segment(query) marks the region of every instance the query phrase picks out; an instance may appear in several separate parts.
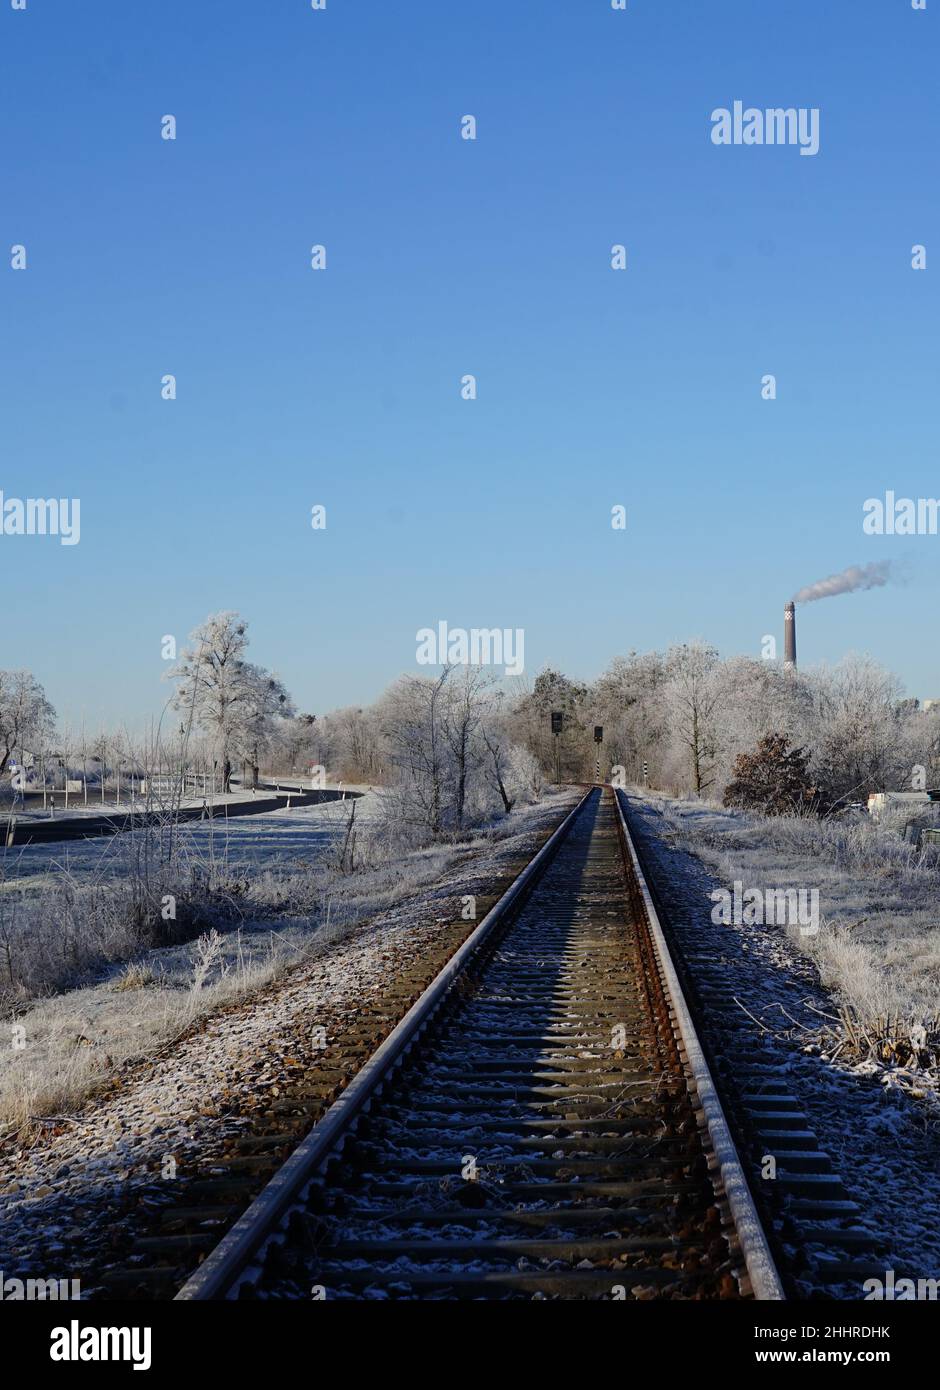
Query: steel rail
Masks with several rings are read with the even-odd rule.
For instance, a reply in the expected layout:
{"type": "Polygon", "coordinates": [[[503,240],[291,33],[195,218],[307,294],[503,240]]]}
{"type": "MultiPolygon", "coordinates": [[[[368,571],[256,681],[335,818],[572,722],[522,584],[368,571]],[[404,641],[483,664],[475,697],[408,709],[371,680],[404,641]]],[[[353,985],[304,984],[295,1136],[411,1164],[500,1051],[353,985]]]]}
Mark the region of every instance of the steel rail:
{"type": "Polygon", "coordinates": [[[675,1018],[675,1024],[684,1048],[694,1088],[701,1105],[710,1140],[755,1298],[764,1301],[780,1301],[787,1297],[746,1177],[744,1169],[682,990],[678,975],[625,817],[620,792],[614,792],[624,844],[640,895],[654,948],[675,1018]]]}

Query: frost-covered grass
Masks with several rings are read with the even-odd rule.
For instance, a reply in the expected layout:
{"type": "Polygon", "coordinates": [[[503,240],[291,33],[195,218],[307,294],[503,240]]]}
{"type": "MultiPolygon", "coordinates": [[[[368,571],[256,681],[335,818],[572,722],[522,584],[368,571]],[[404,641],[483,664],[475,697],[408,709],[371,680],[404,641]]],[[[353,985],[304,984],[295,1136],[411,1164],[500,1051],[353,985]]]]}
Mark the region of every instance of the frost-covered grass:
{"type": "Polygon", "coordinates": [[[305,929],[342,930],[348,922],[434,880],[457,851],[511,833],[518,818],[501,816],[472,831],[424,847],[386,811],[377,793],[359,799],[269,813],[225,825],[165,823],[111,838],[56,845],[42,844],[0,853],[0,1009],[83,984],[150,949],[177,945],[209,930],[230,931],[258,921],[304,918],[305,929]]]}
{"type": "MultiPolygon", "coordinates": [[[[710,803],[696,803],[705,814],[700,831],[707,840],[710,825],[714,826],[717,840],[727,849],[735,846],[770,849],[786,855],[821,857],[845,873],[876,876],[927,889],[937,882],[938,855],[935,848],[918,849],[912,841],[903,839],[903,830],[907,817],[882,818],[878,823],[862,816],[855,819],[821,819],[813,815],[768,817],[725,809],[710,803]]],[[[691,808],[695,803],[675,803],[691,808]]]]}
{"type": "Polygon", "coordinates": [[[66,867],[37,887],[19,885],[0,894],[0,1006],[14,1006],[85,981],[151,947],[173,945],[211,927],[231,925],[244,916],[245,881],[179,851],[164,859],[158,849],[159,831],[150,840],[155,853],[145,861],[131,855],[123,874],[82,881],[66,867]]]}
{"type": "Polygon", "coordinates": [[[764,890],[780,888],[818,889],[821,925],[817,935],[802,935],[797,927],[786,929],[792,942],[814,959],[822,980],[836,998],[847,1046],[857,1054],[877,1056],[879,1060],[906,1060],[911,1048],[920,1048],[926,1063],[937,1064],[940,1005],[940,869],[935,848],[919,851],[889,822],[819,820],[812,817],[763,817],[703,803],[665,799],[656,803],[675,843],[694,854],[713,871],[722,887],[731,888],[735,881],[764,890]]]}
{"type": "MultiPolygon", "coordinates": [[[[323,839],[314,825],[317,850],[304,858],[256,857],[251,863],[219,858],[215,879],[207,877],[212,867],[195,856],[188,863],[186,911],[169,932],[164,924],[134,917],[143,887],[133,869],[87,882],[64,873],[59,882],[29,891],[20,883],[14,894],[21,916],[12,915],[7,894],[0,894],[0,913],[5,913],[8,943],[24,973],[7,993],[3,1013],[15,1045],[0,1050],[0,1128],[23,1125],[31,1116],[68,1110],[127,1061],[152,1056],[201,1016],[269,985],[316,952],[343,940],[360,924],[417,894],[451,896],[454,890],[447,877],[472,854],[557,817],[572,798],[567,792],[528,812],[525,808],[451,842],[400,852],[397,836],[366,832],[350,870],[346,818],[334,820],[335,835],[323,839]]],[[[171,876],[150,878],[149,892],[180,886],[179,865],[171,876]]],[[[270,835],[276,841],[281,817],[273,816],[270,835]]],[[[0,928],[0,978],[4,969],[3,936],[0,928]]],[[[299,834],[298,820],[292,820],[290,834],[299,834]]]]}
{"type": "Polygon", "coordinates": [[[239,931],[227,937],[213,930],[186,946],[155,952],[116,971],[108,981],[55,995],[13,1015],[13,1047],[0,1054],[0,1130],[23,1127],[33,1116],[68,1111],[129,1059],[153,1055],[202,1015],[276,980],[297,956],[296,950],[272,934],[255,938],[239,931]]]}
{"type": "MultiPolygon", "coordinates": [[[[302,913],[311,918],[329,917],[337,878],[343,877],[335,861],[335,848],[354,802],[324,804],[252,817],[249,822],[178,824],[172,819],[116,837],[60,844],[41,844],[0,852],[0,1007],[23,1004],[37,997],[80,985],[151,948],[173,946],[211,929],[230,930],[260,917],[302,913]]],[[[358,817],[369,824],[369,809],[358,817]]]]}

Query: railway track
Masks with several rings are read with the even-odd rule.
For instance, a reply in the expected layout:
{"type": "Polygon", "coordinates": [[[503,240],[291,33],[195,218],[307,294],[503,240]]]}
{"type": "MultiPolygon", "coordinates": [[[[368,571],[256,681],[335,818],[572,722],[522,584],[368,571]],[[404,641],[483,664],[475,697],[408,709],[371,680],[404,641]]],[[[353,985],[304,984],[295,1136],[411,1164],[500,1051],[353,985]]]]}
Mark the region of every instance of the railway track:
{"type": "MultiPolygon", "coordinates": [[[[899,1275],[900,1260],[890,1255],[890,1233],[871,1229],[863,1206],[850,1192],[819,1137],[801,1093],[800,1069],[767,1029],[757,1026],[738,1000],[758,968],[733,932],[717,934],[706,912],[690,918],[678,905],[662,904],[651,877],[640,866],[644,882],[649,882],[653,916],[669,923],[670,942],[682,992],[695,1012],[710,1071],[721,1091],[725,1111],[734,1130],[738,1151],[758,1198],[763,1224],[772,1233],[778,1265],[785,1277],[790,1296],[802,1299],[857,1300],[865,1279],[884,1279],[889,1264],[897,1277],[917,1279],[917,1271],[905,1268],[899,1275]]],[[[629,799],[620,792],[621,809],[629,813],[629,799]]],[[[643,852],[638,834],[633,852],[643,852]]]]}
{"type": "Polygon", "coordinates": [[[610,789],[591,789],[176,1296],[183,1300],[242,1297],[278,1299],[345,1298],[649,1299],[781,1298],[783,1288],[647,890],[619,803],[610,789]]]}
{"type": "MultiPolygon", "coordinates": [[[[116,1192],[114,1202],[102,1213],[79,1199],[58,1218],[69,1225],[104,1224],[107,1234],[82,1255],[85,1278],[92,1299],[172,1299],[200,1259],[211,1251],[340,1095],[474,930],[474,922],[463,920],[452,894],[446,889],[442,897],[432,892],[412,944],[396,953],[395,966],[383,983],[357,1002],[327,1010],[329,1032],[317,1026],[273,1040],[271,1056],[258,1070],[235,1070],[232,1091],[208,1095],[205,1114],[214,1120],[210,1140],[172,1154],[177,1165],[170,1182],[162,1171],[159,1158],[142,1169],[143,1180],[116,1192]]],[[[461,877],[461,890],[473,889],[481,917],[506,892],[551,832],[540,827],[525,838],[532,847],[499,852],[489,876],[469,867],[461,877]]],[[[204,1031],[210,1048],[211,1018],[207,1016],[196,1026],[195,1039],[204,1031]]]]}

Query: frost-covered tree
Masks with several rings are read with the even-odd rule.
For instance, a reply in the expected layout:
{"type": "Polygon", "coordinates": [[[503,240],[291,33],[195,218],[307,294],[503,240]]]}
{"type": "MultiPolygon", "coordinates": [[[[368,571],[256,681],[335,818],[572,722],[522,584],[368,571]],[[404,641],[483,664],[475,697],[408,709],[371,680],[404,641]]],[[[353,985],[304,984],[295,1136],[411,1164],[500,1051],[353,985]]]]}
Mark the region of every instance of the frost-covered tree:
{"type": "Polygon", "coordinates": [[[508,811],[521,795],[529,796],[512,769],[511,743],[499,697],[492,692],[492,676],[477,666],[445,666],[436,678],[404,676],[385,693],[377,707],[386,771],[385,811],[412,835],[435,837],[461,831],[500,810],[508,811]]]}
{"type": "Polygon", "coordinates": [[[227,611],[212,615],[190,634],[190,646],[185,649],[179,662],[167,675],[179,683],[172,705],[182,714],[185,733],[194,724],[210,738],[222,772],[223,791],[229,791],[234,758],[257,754],[267,736],[278,705],[286,715],[293,711],[286,693],[278,679],[245,659],[248,644],[247,623],[236,613],[227,611]]]}
{"type": "Polygon", "coordinates": [[[901,770],[895,789],[920,789],[914,786],[915,771],[923,770],[925,787],[934,788],[940,786],[940,704],[932,704],[929,709],[918,708],[908,714],[905,720],[902,745],[899,751],[901,770]]]}
{"type": "Polygon", "coordinates": [[[642,654],[632,652],[625,658],[616,658],[595,684],[590,693],[595,722],[604,727],[604,757],[609,766],[621,765],[635,780],[640,781],[643,761],[647,761],[654,784],[658,783],[668,755],[669,721],[665,698],[666,672],[664,658],[657,652],[642,654]]]}
{"type": "Polygon", "coordinates": [[[280,721],[293,716],[294,707],[286,689],[278,677],[258,666],[247,665],[246,678],[252,689],[237,731],[238,752],[250,770],[252,787],[257,786],[262,757],[275,741],[280,721]]]}
{"type": "Polygon", "coordinates": [[[832,804],[865,799],[871,791],[909,786],[909,740],[905,730],[915,710],[902,699],[898,680],[867,657],[850,656],[836,666],[811,673],[807,681],[813,697],[813,726],[811,738],[815,773],[832,804]]]}
{"type": "Polygon", "coordinates": [[[308,767],[321,761],[318,755],[321,739],[322,723],[315,715],[308,713],[299,713],[285,718],[277,724],[276,731],[278,754],[283,770],[290,771],[308,767]]]}
{"type": "Polygon", "coordinates": [[[480,716],[479,732],[483,753],[483,775],[488,784],[496,791],[506,815],[510,812],[515,800],[513,793],[520,780],[518,769],[521,756],[537,767],[537,760],[526,750],[513,744],[509,730],[502,694],[490,694],[483,704],[480,716]]]}
{"type": "Polygon", "coordinates": [[[737,655],[722,662],[716,668],[715,679],[719,695],[720,719],[716,721],[716,753],[714,782],[717,787],[725,786],[734,775],[735,760],[743,753],[752,751],[763,738],[771,734],[785,734],[794,745],[809,747],[813,741],[812,695],[803,676],[784,668],[780,663],[737,655]]]}
{"type": "Polygon", "coordinates": [[[570,679],[557,670],[547,668],[538,674],[531,689],[523,693],[517,703],[511,726],[515,741],[524,744],[540,763],[550,777],[554,778],[555,756],[557,750],[559,775],[562,781],[576,780],[583,776],[592,758],[590,739],[586,722],[589,717],[586,707],[587,687],[570,679]],[[551,714],[556,711],[563,715],[562,733],[554,735],[551,728],[551,714]]]}
{"type": "Polygon", "coordinates": [[[15,750],[32,753],[39,753],[52,732],[55,714],[39,681],[27,670],[0,671],[0,776],[4,773],[15,750]]]}
{"type": "Polygon", "coordinates": [[[323,718],[318,745],[320,755],[317,760],[330,768],[333,775],[349,781],[362,781],[370,783],[383,780],[388,770],[382,724],[381,708],[365,708],[353,706],[336,710],[323,718]]]}
{"type": "Polygon", "coordinates": [[[380,705],[380,719],[388,748],[400,813],[404,820],[436,837],[445,825],[448,799],[454,787],[449,747],[444,727],[450,667],[445,667],[437,678],[404,676],[387,691],[380,705]]]}
{"type": "Polygon", "coordinates": [[[540,763],[523,745],[513,744],[510,750],[510,769],[511,779],[509,785],[515,799],[521,799],[527,802],[540,800],[544,785],[544,776],[540,763]]]}
{"type": "Polygon", "coordinates": [[[492,681],[480,667],[466,666],[457,673],[452,672],[448,682],[443,714],[443,730],[453,763],[453,820],[458,831],[464,826],[468,792],[468,783],[478,768],[482,753],[479,729],[484,710],[486,688],[492,681]]]}
{"type": "Polygon", "coordinates": [[[666,699],[673,731],[690,768],[693,789],[699,796],[712,785],[714,765],[718,742],[717,719],[720,702],[720,690],[716,675],[718,656],[715,649],[700,641],[672,647],[666,656],[666,699]]]}

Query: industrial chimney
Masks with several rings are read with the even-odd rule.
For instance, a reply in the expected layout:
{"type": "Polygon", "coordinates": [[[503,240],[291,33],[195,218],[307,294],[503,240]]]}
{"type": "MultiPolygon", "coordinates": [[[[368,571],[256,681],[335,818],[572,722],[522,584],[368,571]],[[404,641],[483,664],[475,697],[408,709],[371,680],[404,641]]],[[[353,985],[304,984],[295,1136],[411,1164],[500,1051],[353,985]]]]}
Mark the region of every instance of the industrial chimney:
{"type": "Polygon", "coordinates": [[[797,662],[796,653],[795,610],[795,604],[791,601],[785,604],[784,617],[784,668],[790,670],[795,670],[797,662]]]}

